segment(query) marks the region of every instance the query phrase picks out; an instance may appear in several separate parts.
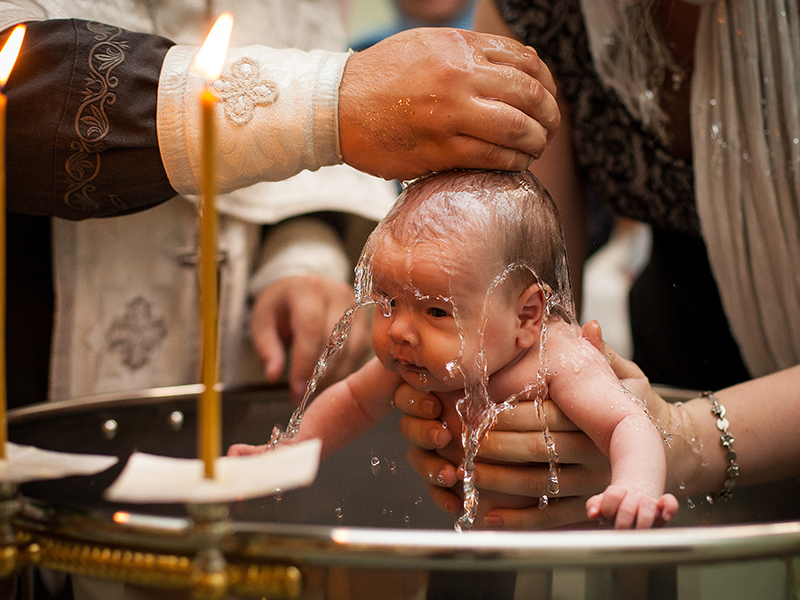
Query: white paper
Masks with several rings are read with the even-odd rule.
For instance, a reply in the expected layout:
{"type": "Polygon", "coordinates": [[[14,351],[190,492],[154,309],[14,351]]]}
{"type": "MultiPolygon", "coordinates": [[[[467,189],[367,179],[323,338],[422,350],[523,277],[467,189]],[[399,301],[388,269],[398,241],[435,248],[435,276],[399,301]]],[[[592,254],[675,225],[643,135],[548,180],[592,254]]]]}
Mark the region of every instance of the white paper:
{"type": "Polygon", "coordinates": [[[36,480],[57,479],[77,475],[92,475],[106,470],[118,462],[118,456],[91,455],[60,452],[45,450],[36,447],[20,445],[9,442],[6,445],[6,459],[0,460],[0,481],[18,484],[36,480]]]}
{"type": "Polygon", "coordinates": [[[137,452],[132,455],[119,477],[103,494],[107,500],[137,503],[194,503],[227,502],[268,495],[310,485],[316,477],[320,461],[321,441],[314,439],[299,443],[278,447],[273,450],[257,455],[218,458],[215,463],[215,479],[205,479],[203,461],[199,459],[185,459],[159,456],[137,452]]]}

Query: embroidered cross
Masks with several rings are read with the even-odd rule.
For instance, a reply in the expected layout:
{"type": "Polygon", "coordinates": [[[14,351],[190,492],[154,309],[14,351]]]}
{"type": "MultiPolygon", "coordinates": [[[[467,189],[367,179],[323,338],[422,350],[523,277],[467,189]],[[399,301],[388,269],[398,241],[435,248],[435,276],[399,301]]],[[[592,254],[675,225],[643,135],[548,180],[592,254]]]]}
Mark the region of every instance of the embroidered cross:
{"type": "Polygon", "coordinates": [[[167,335],[167,330],[162,318],[157,318],[153,314],[152,305],[140,296],[127,304],[123,315],[114,320],[107,333],[107,341],[111,350],[118,350],[122,356],[122,363],[132,370],[137,370],[149,362],[151,353],[167,335]]]}
{"type": "Polygon", "coordinates": [[[278,97],[278,89],[275,83],[267,79],[258,80],[260,73],[260,67],[257,61],[251,58],[245,57],[238,60],[231,65],[230,73],[223,74],[214,84],[214,90],[219,98],[224,104],[225,115],[231,123],[238,126],[245,125],[254,117],[254,110],[257,105],[268,105],[274,103],[278,97]]]}

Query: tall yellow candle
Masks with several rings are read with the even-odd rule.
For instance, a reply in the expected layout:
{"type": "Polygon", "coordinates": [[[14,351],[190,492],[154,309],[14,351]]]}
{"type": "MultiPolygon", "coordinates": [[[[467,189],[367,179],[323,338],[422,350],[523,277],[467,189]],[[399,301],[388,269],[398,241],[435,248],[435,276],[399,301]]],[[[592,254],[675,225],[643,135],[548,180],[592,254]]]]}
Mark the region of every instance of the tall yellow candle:
{"type": "Polygon", "coordinates": [[[219,76],[223,64],[232,25],[232,17],[227,12],[218,18],[196,58],[193,67],[204,75],[207,83],[200,97],[202,119],[202,196],[199,209],[199,223],[198,240],[199,254],[198,269],[201,327],[202,336],[201,377],[203,389],[198,402],[198,455],[203,460],[205,478],[212,479],[215,475],[214,465],[221,452],[221,402],[218,388],[219,370],[217,333],[218,297],[217,248],[217,217],[215,205],[216,188],[214,110],[217,99],[210,87],[219,76]]]}
{"type": "MultiPolygon", "coordinates": [[[[6,132],[6,114],[7,98],[0,90],[0,459],[6,459],[6,443],[8,438],[7,423],[6,347],[5,338],[6,296],[6,156],[5,148],[6,132]]],[[[10,35],[0,54],[0,89],[4,88],[17,57],[25,34],[25,25],[17,25],[10,35]]]]}

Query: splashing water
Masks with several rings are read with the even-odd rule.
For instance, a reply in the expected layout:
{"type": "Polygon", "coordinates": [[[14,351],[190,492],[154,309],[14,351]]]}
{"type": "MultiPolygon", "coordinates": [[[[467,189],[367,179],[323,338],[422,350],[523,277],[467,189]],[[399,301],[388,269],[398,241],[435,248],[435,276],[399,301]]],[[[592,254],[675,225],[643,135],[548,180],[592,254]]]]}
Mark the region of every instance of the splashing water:
{"type": "Polygon", "coordinates": [[[267,448],[272,449],[281,442],[288,441],[295,437],[299,430],[304,413],[317,387],[318,381],[324,374],[331,359],[344,345],[350,332],[355,314],[361,304],[357,303],[347,309],[330,334],[325,343],[324,351],[318,360],[313,374],[308,383],[302,400],[291,416],[285,431],[276,426],[273,431],[267,448]]]}
{"type": "MultiPolygon", "coordinates": [[[[455,527],[457,531],[471,530],[477,515],[479,493],[474,484],[475,462],[479,448],[500,413],[516,406],[520,399],[532,399],[535,404],[539,421],[547,448],[549,468],[547,490],[550,495],[555,495],[559,492],[557,455],[554,441],[549,431],[544,406],[548,392],[546,363],[545,359],[548,318],[557,310],[571,320],[574,313],[570,297],[566,304],[542,281],[529,266],[512,264],[493,280],[487,291],[484,303],[481,324],[478,333],[479,350],[476,354],[475,363],[476,369],[462,369],[465,383],[465,395],[457,402],[456,407],[462,422],[462,444],[464,448],[464,456],[461,466],[464,473],[463,485],[464,497],[463,513],[456,522],[455,527]],[[545,293],[546,300],[545,311],[542,321],[541,341],[539,349],[541,366],[534,381],[529,383],[520,391],[499,404],[491,401],[488,391],[488,373],[483,343],[483,337],[488,318],[488,310],[492,295],[498,286],[505,281],[511,272],[519,268],[529,269],[545,293]]],[[[540,509],[547,505],[546,495],[543,503],[540,499],[540,509]]],[[[466,340],[462,332],[462,344],[466,340]]],[[[466,354],[462,345],[462,357],[466,354]]]]}

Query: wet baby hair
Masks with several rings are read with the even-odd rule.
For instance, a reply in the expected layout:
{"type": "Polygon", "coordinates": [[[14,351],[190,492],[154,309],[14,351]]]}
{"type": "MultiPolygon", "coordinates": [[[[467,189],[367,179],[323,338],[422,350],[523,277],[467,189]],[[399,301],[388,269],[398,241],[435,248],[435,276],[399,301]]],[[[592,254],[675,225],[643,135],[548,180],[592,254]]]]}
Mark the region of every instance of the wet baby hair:
{"type": "Polygon", "coordinates": [[[488,250],[497,250],[497,259],[504,265],[517,266],[509,275],[509,292],[518,293],[537,281],[531,270],[554,292],[564,299],[571,295],[563,234],[559,214],[549,193],[529,171],[514,172],[472,170],[453,170],[423,177],[407,185],[391,210],[373,233],[365,251],[388,235],[401,244],[455,240],[470,244],[485,243],[488,250]]]}

